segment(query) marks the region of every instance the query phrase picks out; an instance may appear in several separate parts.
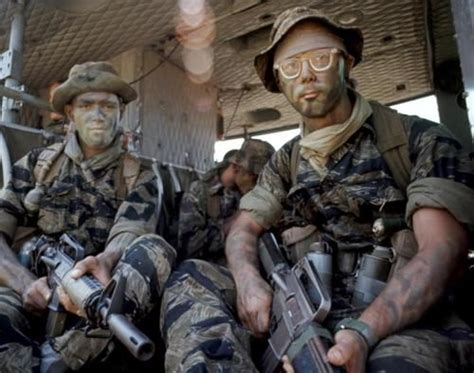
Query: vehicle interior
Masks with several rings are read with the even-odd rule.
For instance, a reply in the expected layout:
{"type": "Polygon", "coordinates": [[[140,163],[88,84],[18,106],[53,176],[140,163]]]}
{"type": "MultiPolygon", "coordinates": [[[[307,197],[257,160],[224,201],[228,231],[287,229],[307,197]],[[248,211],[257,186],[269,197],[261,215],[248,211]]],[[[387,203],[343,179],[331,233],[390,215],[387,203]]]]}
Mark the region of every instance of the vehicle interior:
{"type": "Polygon", "coordinates": [[[271,27],[278,14],[289,7],[303,5],[322,10],[342,25],[360,27],[364,34],[363,60],[353,71],[356,88],[367,98],[391,105],[430,95],[436,96],[441,122],[453,132],[468,151],[473,151],[474,115],[474,3],[469,0],[333,0],[69,0],[1,0],[0,6],[0,94],[3,98],[0,125],[0,186],[8,180],[12,164],[32,148],[48,145],[57,138],[46,129],[51,110],[48,101],[48,88],[52,83],[63,81],[74,64],[103,60],[110,61],[122,77],[132,84],[139,94],[138,99],[128,105],[122,122],[123,130],[130,137],[129,148],[157,173],[163,197],[162,212],[171,230],[165,234],[172,241],[175,234],[178,207],[180,198],[191,182],[214,165],[214,146],[217,141],[246,137],[298,128],[300,117],[282,95],[266,91],[254,70],[254,56],[267,46],[271,27]]]}

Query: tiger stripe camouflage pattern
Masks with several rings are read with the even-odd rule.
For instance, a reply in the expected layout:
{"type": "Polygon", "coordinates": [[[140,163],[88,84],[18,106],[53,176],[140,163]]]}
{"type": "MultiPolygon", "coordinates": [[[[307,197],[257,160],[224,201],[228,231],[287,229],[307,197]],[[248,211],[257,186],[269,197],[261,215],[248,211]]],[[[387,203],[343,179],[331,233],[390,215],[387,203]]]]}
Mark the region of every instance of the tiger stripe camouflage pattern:
{"type": "MultiPolygon", "coordinates": [[[[405,192],[398,189],[389,169],[374,142],[375,132],[370,117],[359,131],[344,145],[332,154],[327,165],[329,172],[322,180],[305,159],[299,161],[296,186],[292,184],[290,160],[295,138],[283,146],[266,165],[254,189],[242,198],[240,208],[250,211],[255,221],[266,228],[277,225],[282,213],[282,205],[288,204],[308,223],[316,225],[322,237],[342,256],[350,256],[357,264],[357,256],[373,247],[372,224],[379,217],[404,217],[407,204],[405,192]]],[[[203,264],[192,261],[183,264],[170,278],[162,301],[161,328],[168,348],[166,362],[168,370],[181,372],[241,370],[250,371],[256,368],[249,365],[252,358],[248,343],[240,327],[235,311],[235,287],[227,271],[227,280],[222,278],[223,271],[210,264],[203,264]],[[223,292],[218,284],[227,284],[223,292]]],[[[442,316],[436,316],[437,323],[427,323],[428,317],[404,332],[388,338],[377,346],[369,360],[368,371],[377,372],[380,366],[392,366],[396,372],[400,366],[414,372],[441,371],[460,371],[459,367],[474,367],[474,335],[466,324],[451,314],[448,309],[441,309],[442,316]],[[428,355],[436,356],[441,348],[445,351],[438,362],[428,356],[424,361],[416,361],[416,353],[424,343],[428,355]]],[[[428,178],[448,181],[454,190],[457,185],[472,191],[474,184],[473,159],[463,153],[459,144],[443,126],[413,116],[406,128],[409,141],[410,157],[413,162],[411,183],[420,182],[428,178]]],[[[362,311],[351,306],[349,302],[355,278],[355,270],[340,267],[333,279],[333,310],[329,318],[332,324],[349,315],[356,317],[362,311]]],[[[432,192],[441,194],[440,200],[450,193],[442,188],[432,192]]],[[[459,207],[447,205],[456,217],[459,207]]],[[[407,197],[420,203],[416,194],[407,197]]]]}
{"type": "Polygon", "coordinates": [[[198,258],[219,262],[224,260],[224,243],[225,239],[224,232],[224,226],[226,219],[230,218],[238,209],[239,202],[241,195],[237,189],[224,187],[220,182],[218,177],[217,170],[214,171],[206,175],[204,179],[195,181],[191,185],[189,191],[185,193],[181,202],[179,220],[179,234],[178,243],[179,257],[183,259],[198,258]],[[216,216],[211,216],[212,212],[209,211],[208,204],[216,203],[216,216]]]}
{"type": "Polygon", "coordinates": [[[75,237],[86,249],[86,255],[100,253],[108,241],[119,233],[129,232],[137,236],[150,232],[154,232],[157,224],[156,210],[157,190],[154,175],[149,171],[143,170],[125,201],[121,201],[117,195],[117,181],[116,172],[118,172],[123,153],[119,139],[98,159],[83,161],[76,137],[72,136],[66,147],[67,157],[59,173],[43,198],[37,215],[29,216],[23,204],[26,194],[35,187],[34,168],[40,153],[45,149],[36,149],[18,161],[13,167],[13,176],[11,182],[0,192],[0,231],[6,234],[10,239],[14,237],[16,226],[38,227],[42,233],[53,236],[66,232],[75,237]]]}
{"type": "MultiPolygon", "coordinates": [[[[23,203],[25,195],[35,186],[34,171],[41,149],[32,151],[14,165],[12,180],[0,194],[0,231],[13,240],[17,226],[38,227],[41,233],[56,237],[65,232],[77,239],[86,249],[86,255],[94,255],[102,252],[108,243],[117,244],[124,252],[114,271],[114,278],[122,274],[126,276],[125,312],[135,320],[141,319],[158,303],[164,286],[176,259],[175,250],[159,236],[153,234],[157,225],[156,204],[158,194],[154,175],[145,169],[141,171],[133,187],[123,202],[118,197],[117,172],[121,172],[120,163],[123,152],[120,138],[105,152],[84,162],[75,135],[69,140],[65,151],[67,156],[58,175],[42,200],[38,215],[28,215],[23,203]]],[[[16,367],[29,365],[38,370],[38,343],[32,339],[29,330],[32,319],[22,307],[21,297],[8,289],[0,288],[0,316],[1,324],[0,357],[11,356],[12,351],[17,351],[13,360],[0,358],[0,372],[15,372],[16,367]]],[[[109,339],[93,339],[85,337],[83,328],[79,327],[64,334],[53,341],[54,348],[61,353],[63,360],[72,368],[77,369],[100,354],[109,343],[109,339]]]]}
{"type": "Polygon", "coordinates": [[[234,281],[228,269],[222,266],[201,260],[187,260],[182,263],[172,274],[166,286],[162,301],[160,321],[161,331],[166,344],[165,368],[167,372],[231,372],[235,371],[250,372],[258,372],[248,355],[250,348],[250,332],[237,322],[235,301],[236,297],[234,281]]]}

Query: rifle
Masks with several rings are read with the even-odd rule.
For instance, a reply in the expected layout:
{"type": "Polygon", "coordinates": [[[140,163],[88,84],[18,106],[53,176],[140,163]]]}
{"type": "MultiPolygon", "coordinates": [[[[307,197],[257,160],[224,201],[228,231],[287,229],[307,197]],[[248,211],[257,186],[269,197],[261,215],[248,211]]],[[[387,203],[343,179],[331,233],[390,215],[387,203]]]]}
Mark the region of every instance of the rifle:
{"type": "Polygon", "coordinates": [[[107,329],[131,352],[133,356],[142,361],[150,359],[154,353],[154,345],[152,341],[129,321],[122,313],[122,309],[125,287],[125,277],[120,277],[119,281],[113,280],[105,287],[94,277],[90,275],[85,275],[76,280],[70,277],[70,273],[76,262],[84,258],[84,248],[67,234],[63,234],[57,243],[45,236],[41,236],[35,243],[33,248],[28,248],[30,259],[29,263],[33,265],[33,271],[38,274],[48,272],[48,283],[54,292],[48,305],[49,311],[46,329],[48,336],[53,337],[63,334],[67,313],[60,303],[57,289],[60,285],[71,299],[74,304],[82,311],[88,323],[88,329],[96,328],[107,329]],[[74,261],[67,252],[75,252],[74,261]]]}
{"type": "Polygon", "coordinates": [[[274,236],[267,232],[260,239],[260,245],[259,256],[267,276],[273,287],[274,291],[271,315],[271,321],[269,345],[264,354],[261,364],[262,373],[273,373],[279,371],[281,366],[281,361],[284,355],[288,355],[295,372],[318,372],[327,373],[339,371],[327,362],[326,353],[332,341],[332,337],[329,331],[321,326],[331,308],[331,299],[312,262],[306,255],[291,269],[281,254],[280,249],[274,236]]]}

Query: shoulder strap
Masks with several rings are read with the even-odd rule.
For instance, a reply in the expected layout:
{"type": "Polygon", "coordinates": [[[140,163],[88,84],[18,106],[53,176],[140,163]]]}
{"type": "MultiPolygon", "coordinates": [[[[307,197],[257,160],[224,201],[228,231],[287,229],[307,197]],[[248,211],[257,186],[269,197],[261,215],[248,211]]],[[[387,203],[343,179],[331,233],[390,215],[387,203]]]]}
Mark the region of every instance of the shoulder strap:
{"type": "Polygon", "coordinates": [[[216,219],[219,217],[220,213],[220,197],[217,195],[209,195],[209,190],[207,190],[207,213],[211,218],[216,219]]]}
{"type": "MultiPolygon", "coordinates": [[[[395,111],[374,101],[370,101],[373,113],[373,122],[376,134],[377,134],[376,145],[378,149],[387,163],[398,187],[405,192],[410,180],[412,165],[409,157],[408,142],[408,138],[402,120],[402,116],[395,111]]],[[[297,172],[300,159],[299,144],[297,140],[293,145],[290,158],[290,170],[292,185],[296,185],[297,172]]]]}
{"type": "Polygon", "coordinates": [[[65,142],[59,144],[55,144],[43,150],[39,155],[33,171],[33,174],[37,183],[49,186],[56,177],[58,176],[62,166],[66,158],[64,151],[65,146],[65,142]]]}
{"type": "Polygon", "coordinates": [[[296,185],[298,168],[300,160],[300,152],[299,141],[295,141],[292,147],[290,158],[290,171],[292,186],[296,185]]]}
{"type": "Polygon", "coordinates": [[[124,200],[128,194],[133,189],[140,174],[141,163],[138,158],[129,153],[125,153],[120,159],[118,170],[115,175],[115,185],[117,186],[117,190],[116,194],[118,199],[124,200]]]}
{"type": "Polygon", "coordinates": [[[387,163],[398,187],[405,192],[409,183],[412,166],[409,155],[408,144],[408,138],[402,121],[403,117],[394,110],[380,104],[374,101],[369,101],[373,112],[373,123],[376,134],[376,145],[378,149],[387,163]]]}

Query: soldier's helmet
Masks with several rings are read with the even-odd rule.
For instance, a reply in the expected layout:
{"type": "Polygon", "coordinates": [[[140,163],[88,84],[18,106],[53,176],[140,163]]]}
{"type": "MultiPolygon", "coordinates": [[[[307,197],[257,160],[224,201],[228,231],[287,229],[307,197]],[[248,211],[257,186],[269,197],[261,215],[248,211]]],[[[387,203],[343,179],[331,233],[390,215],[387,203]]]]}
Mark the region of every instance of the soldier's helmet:
{"type": "Polygon", "coordinates": [[[243,144],[239,151],[232,162],[253,173],[257,175],[263,170],[263,168],[275,151],[272,145],[267,142],[261,140],[251,139],[247,139],[243,144]]]}
{"type": "Polygon", "coordinates": [[[54,110],[59,113],[64,114],[64,107],[72,101],[77,96],[84,93],[93,92],[105,92],[117,94],[122,100],[125,105],[137,98],[137,94],[134,88],[120,77],[112,65],[108,62],[98,61],[100,62],[88,62],[81,64],[74,65],[70,70],[68,79],[53,91],[51,99],[51,104],[54,110]]]}
{"type": "Polygon", "coordinates": [[[354,66],[358,64],[362,59],[363,41],[364,41],[362,32],[358,27],[343,26],[335,21],[327,15],[318,10],[302,6],[292,8],[288,9],[280,14],[274,22],[270,35],[269,46],[262,51],[255,57],[254,64],[257,73],[268,91],[276,93],[280,92],[274,76],[273,65],[274,54],[278,44],[289,31],[289,30],[302,21],[313,20],[326,26],[332,32],[341,38],[347,51],[354,59],[354,66]]]}

